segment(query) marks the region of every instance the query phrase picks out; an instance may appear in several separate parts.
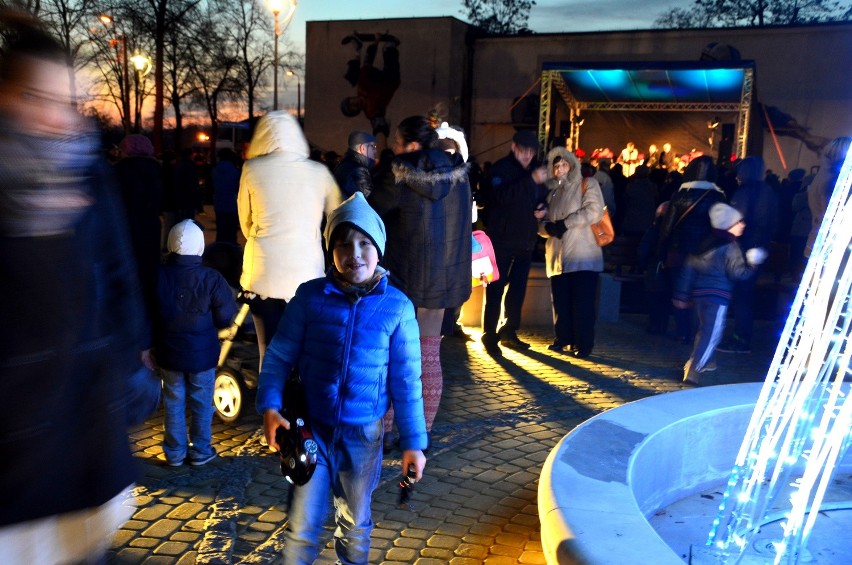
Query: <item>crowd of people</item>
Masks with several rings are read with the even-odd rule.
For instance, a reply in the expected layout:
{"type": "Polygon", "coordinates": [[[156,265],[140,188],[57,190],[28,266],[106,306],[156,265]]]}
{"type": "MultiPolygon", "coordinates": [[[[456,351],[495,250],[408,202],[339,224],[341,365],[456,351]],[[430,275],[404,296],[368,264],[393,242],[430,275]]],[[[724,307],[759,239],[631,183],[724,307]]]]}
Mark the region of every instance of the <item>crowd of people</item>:
{"type": "MultiPolygon", "coordinates": [[[[762,158],[752,155],[720,170],[709,155],[691,155],[685,168],[675,165],[669,143],[641,154],[630,141],[615,161],[610,151],[596,150],[586,162],[563,146],[552,147],[541,162],[538,135],[528,130],[515,132],[507,155],[478,169],[463,130],[416,115],[399,121],[384,152],[373,134],[357,131],[348,135],[346,154],[336,163],[317,162],[298,121],[286,112],[270,112],[259,120],[243,160],[232,150],[221,150],[210,175],[218,244],[236,247],[244,239],[239,287],[251,307],[261,360],[257,404],[269,448],[278,449],[279,428],[290,429],[284,406],[291,372],[300,374],[318,465],[310,482],[292,488],[285,554],[286,563],[311,563],[317,555],[329,498],[335,504],[335,548],[342,563],[367,563],[371,528],[370,499],[379,481],[383,451],[400,449],[403,473],[415,481],[422,477],[444,385],[439,344],[471,295],[472,228],[479,224],[490,237],[500,277],[484,289],[481,342],[488,355],[531,348],[518,334],[529,273],[541,241],[553,305],[553,352],[584,359],[595,352],[595,292],[608,255],[590,229],[609,211],[618,234],[635,239],[648,285],[649,333],[667,333],[670,310],[674,312],[677,339],[694,346],[684,368],[684,381],[697,384],[716,367],[715,351],[749,352],[756,283],[774,243],[791,249],[786,267],[795,277],[813,244],[851,138],[830,141],[815,176],[797,168],[781,183],[768,174],[762,158]],[[734,314],[733,332],[722,339],[729,303],[734,314]]],[[[204,466],[218,457],[211,441],[212,391],[219,347],[218,334],[236,315],[235,289],[221,273],[204,265],[205,234],[194,218],[199,209],[198,174],[189,151],[158,159],[147,136],[132,133],[120,143],[121,157],[111,168],[98,152],[98,137],[71,106],[71,71],[61,46],[30,20],[7,21],[13,30],[0,63],[0,134],[5,151],[0,199],[0,247],[11,270],[2,278],[4,326],[0,361],[17,402],[1,416],[0,458],[5,462],[0,509],[0,553],[15,562],[81,562],[101,555],[110,536],[129,516],[120,502],[135,479],[125,432],[133,392],[129,376],[141,368],[161,375],[165,410],[164,456],[167,466],[204,466]]]]}

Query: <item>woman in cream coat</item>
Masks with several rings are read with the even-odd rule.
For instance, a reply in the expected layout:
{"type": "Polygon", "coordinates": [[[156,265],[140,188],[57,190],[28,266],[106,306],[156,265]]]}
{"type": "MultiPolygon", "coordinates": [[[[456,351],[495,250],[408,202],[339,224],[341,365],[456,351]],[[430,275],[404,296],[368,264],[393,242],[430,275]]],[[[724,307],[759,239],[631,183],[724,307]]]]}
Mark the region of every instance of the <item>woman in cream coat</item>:
{"type": "Polygon", "coordinates": [[[546,184],[550,190],[546,212],[537,214],[540,218],[540,234],[546,238],[546,273],[551,282],[555,338],[549,349],[559,352],[567,351],[575,357],[584,358],[590,355],[594,345],[595,301],[598,276],[604,266],[602,250],[596,243],[590,225],[602,220],[604,203],[599,184],[594,178],[582,178],[578,158],[563,147],[556,147],[549,152],[547,166],[550,177],[546,184]],[[582,186],[585,181],[585,194],[582,186]]]}
{"type": "Polygon", "coordinates": [[[301,283],[324,276],[325,267],[321,231],[322,219],[341,203],[342,195],[326,166],[308,159],[309,147],[299,124],[288,112],[274,111],[262,117],[257,125],[247,152],[247,160],[243,167],[238,196],[238,212],[241,229],[246,239],[240,283],[244,290],[256,296],[251,302],[251,309],[256,328],[261,361],[286,306],[301,283]]]}

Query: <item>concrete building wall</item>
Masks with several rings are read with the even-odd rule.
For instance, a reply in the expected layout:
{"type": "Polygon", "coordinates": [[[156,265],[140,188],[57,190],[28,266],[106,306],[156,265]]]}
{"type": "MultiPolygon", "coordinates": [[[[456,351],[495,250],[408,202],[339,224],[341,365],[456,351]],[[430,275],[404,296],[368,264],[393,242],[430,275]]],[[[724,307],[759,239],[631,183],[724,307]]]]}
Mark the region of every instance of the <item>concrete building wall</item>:
{"type": "MultiPolygon", "coordinates": [[[[392,135],[395,124],[411,114],[425,114],[438,103],[444,104],[448,121],[466,127],[472,154],[478,154],[479,163],[505,155],[513,130],[510,111],[513,101],[533,87],[531,93],[538,95],[537,82],[544,62],[594,62],[687,61],[698,60],[704,47],[713,42],[729,44],[738,49],[743,59],[756,62],[756,99],[789,115],[819,143],[820,139],[852,134],[852,80],[848,71],[852,66],[852,25],[846,24],[763,29],[659,30],[573,34],[554,34],[468,40],[470,28],[461,21],[448,17],[436,18],[308,22],[307,35],[306,100],[305,127],[309,140],[322,148],[342,152],[348,132],[354,129],[370,130],[370,124],[363,114],[350,119],[342,115],[339,104],[344,97],[355,95],[355,89],[343,77],[347,60],[355,52],[350,45],[341,45],[341,40],[351,33],[390,33],[400,39],[401,83],[385,111],[392,135]]],[[[797,139],[779,135],[779,145],[788,169],[819,164],[817,155],[797,139]]],[[[752,136],[771,169],[782,172],[781,160],[769,133],[753,127],[752,136]]]]}

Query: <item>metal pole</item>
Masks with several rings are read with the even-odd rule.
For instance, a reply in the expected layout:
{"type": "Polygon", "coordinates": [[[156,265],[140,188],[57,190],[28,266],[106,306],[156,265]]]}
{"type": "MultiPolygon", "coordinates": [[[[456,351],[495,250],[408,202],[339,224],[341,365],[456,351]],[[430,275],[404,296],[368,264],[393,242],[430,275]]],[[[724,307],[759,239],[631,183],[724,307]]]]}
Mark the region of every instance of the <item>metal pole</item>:
{"type": "Polygon", "coordinates": [[[300,124],[302,119],[301,116],[301,82],[300,77],[297,76],[297,120],[300,124]]]}
{"type": "Polygon", "coordinates": [[[131,123],[131,114],[130,85],[128,63],[127,46],[126,35],[121,35],[120,38],[122,45],[123,87],[123,102],[127,127],[126,129],[126,133],[130,133],[131,123]]]}
{"type": "Polygon", "coordinates": [[[273,76],[274,74],[273,83],[274,81],[273,90],[273,110],[278,110],[278,68],[279,62],[278,47],[279,25],[279,12],[274,10],[274,36],[275,34],[274,43],[274,63],[273,76]]]}

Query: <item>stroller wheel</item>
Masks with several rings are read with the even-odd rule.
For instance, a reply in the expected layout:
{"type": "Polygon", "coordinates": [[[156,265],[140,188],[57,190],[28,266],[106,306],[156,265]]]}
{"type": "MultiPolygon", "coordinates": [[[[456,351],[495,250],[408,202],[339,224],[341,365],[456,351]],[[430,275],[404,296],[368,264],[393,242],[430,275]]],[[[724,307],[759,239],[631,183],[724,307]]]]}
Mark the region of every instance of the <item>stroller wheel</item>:
{"type": "Polygon", "coordinates": [[[245,393],[241,375],[236,371],[227,367],[223,367],[217,370],[214,386],[213,402],[216,413],[220,420],[226,423],[231,423],[237,420],[241,412],[245,393]]]}

